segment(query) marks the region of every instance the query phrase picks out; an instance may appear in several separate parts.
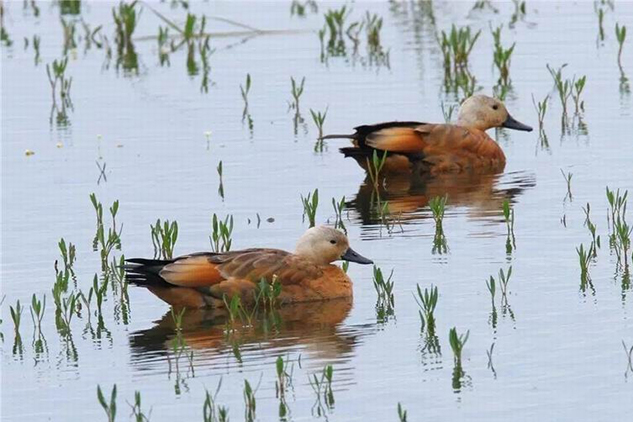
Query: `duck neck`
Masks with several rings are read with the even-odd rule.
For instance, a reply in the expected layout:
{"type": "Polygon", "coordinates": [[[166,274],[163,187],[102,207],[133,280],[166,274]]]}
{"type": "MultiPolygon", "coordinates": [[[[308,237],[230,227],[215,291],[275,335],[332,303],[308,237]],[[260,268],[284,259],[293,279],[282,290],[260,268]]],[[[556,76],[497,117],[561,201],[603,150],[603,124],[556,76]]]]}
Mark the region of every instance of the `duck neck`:
{"type": "Polygon", "coordinates": [[[473,129],[483,131],[485,132],[489,128],[483,120],[472,117],[473,116],[460,115],[455,125],[459,126],[464,127],[468,129],[473,129]]]}

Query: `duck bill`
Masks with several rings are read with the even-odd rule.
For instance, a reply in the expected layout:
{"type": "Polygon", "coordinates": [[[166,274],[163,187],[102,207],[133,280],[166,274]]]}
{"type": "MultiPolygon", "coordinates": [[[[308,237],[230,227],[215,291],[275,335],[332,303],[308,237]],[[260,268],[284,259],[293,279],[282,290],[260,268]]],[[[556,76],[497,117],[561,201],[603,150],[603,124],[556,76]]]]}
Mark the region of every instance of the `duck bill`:
{"type": "Polygon", "coordinates": [[[361,264],[373,264],[373,261],[364,257],[356,252],[351,248],[348,248],[346,252],[341,256],[341,259],[344,260],[361,264]]]}
{"type": "Polygon", "coordinates": [[[525,131],[529,132],[533,130],[533,128],[520,122],[515,119],[509,114],[508,115],[506,119],[502,125],[502,127],[521,131],[525,131]]]}

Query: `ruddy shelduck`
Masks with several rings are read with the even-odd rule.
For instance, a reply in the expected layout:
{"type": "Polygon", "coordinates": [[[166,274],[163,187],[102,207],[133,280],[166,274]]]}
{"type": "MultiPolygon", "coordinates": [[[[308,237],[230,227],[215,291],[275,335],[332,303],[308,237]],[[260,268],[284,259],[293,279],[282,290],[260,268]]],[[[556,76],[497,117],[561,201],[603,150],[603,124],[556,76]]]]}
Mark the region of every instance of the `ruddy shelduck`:
{"type": "Polygon", "coordinates": [[[459,110],[457,123],[453,124],[436,124],[411,121],[398,121],[355,127],[355,133],[346,135],[327,135],[322,139],[343,138],[352,139],[354,146],[339,149],[344,155],[355,158],[364,169],[376,150],[380,158],[386,152],[384,171],[398,173],[416,171],[430,174],[451,173],[466,171],[493,172],[501,171],[505,166],[506,158],[500,147],[485,131],[492,128],[501,127],[522,131],[532,131],[532,128],[514,119],[500,100],[483,95],[474,95],[465,100],[459,110]]]}
{"type": "Polygon", "coordinates": [[[142,259],[129,259],[124,267],[130,283],[146,287],[157,296],[172,306],[189,308],[222,307],[238,294],[245,305],[253,302],[259,280],[266,279],[270,282],[275,277],[282,287],[279,299],[280,303],[295,303],[353,297],[352,283],[347,274],[331,262],[342,260],[364,264],[374,263],[351,249],[347,236],[338,230],[324,226],[309,228],[298,242],[294,253],[268,248],[255,248],[219,253],[201,252],[166,260],[142,259]]]}

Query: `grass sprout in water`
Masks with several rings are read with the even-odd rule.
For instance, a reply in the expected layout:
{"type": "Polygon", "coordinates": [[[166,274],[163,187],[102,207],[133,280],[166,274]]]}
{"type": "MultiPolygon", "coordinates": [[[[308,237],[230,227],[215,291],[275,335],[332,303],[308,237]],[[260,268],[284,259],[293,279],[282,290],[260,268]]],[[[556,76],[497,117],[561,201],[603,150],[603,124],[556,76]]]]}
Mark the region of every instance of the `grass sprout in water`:
{"type": "Polygon", "coordinates": [[[407,422],[407,411],[402,407],[401,403],[398,403],[397,407],[398,417],[400,422],[407,422]]]}
{"type": "Polygon", "coordinates": [[[318,136],[317,141],[314,148],[315,152],[322,152],[324,144],[323,139],[323,128],[326,117],[327,116],[328,108],[323,112],[319,111],[315,111],[311,108],[310,111],[312,118],[318,130],[318,136]]]}
{"type": "Polygon", "coordinates": [[[333,409],[335,401],[332,387],[333,375],[333,365],[326,365],[319,376],[317,373],[312,374],[312,377],[309,377],[309,382],[316,396],[315,402],[312,408],[312,412],[314,416],[320,417],[325,415],[324,403],[328,411],[333,409]]]}
{"type": "Polygon", "coordinates": [[[303,206],[303,213],[302,217],[304,221],[306,216],[308,217],[309,227],[314,227],[316,224],[316,214],[319,200],[318,189],[314,189],[316,190],[310,194],[309,192],[305,198],[302,194],[301,199],[303,206]]]}
{"type": "Polygon", "coordinates": [[[232,233],[234,226],[234,220],[232,215],[227,215],[222,221],[214,212],[212,219],[212,233],[209,238],[213,252],[226,252],[230,251],[232,244],[232,233]]]}
{"type": "Polygon", "coordinates": [[[494,42],[494,50],[493,57],[494,63],[499,72],[499,78],[498,83],[505,86],[509,85],[509,72],[510,60],[515,47],[517,43],[513,43],[511,47],[505,49],[501,42],[501,31],[503,26],[501,25],[492,31],[494,42]]]}
{"type": "Polygon", "coordinates": [[[178,225],[177,221],[171,221],[167,220],[162,223],[160,219],[157,219],[156,224],[150,226],[152,241],[154,249],[154,259],[172,259],[174,249],[178,236],[178,225]]]}
{"type": "MultiPolygon", "coordinates": [[[[259,387],[259,384],[254,390],[251,386],[248,380],[244,380],[244,387],[243,394],[245,405],[245,422],[253,422],[257,419],[256,416],[256,399],[255,395],[259,387]]],[[[261,383],[261,377],[260,380],[261,383]]]]}
{"type": "Polygon", "coordinates": [[[585,220],[584,224],[588,229],[592,237],[592,241],[589,249],[589,253],[593,259],[597,257],[597,249],[601,247],[600,236],[596,234],[597,230],[596,225],[592,221],[590,217],[590,205],[588,202],[586,206],[582,208],[585,215],[585,220]]]}
{"type": "Polygon", "coordinates": [[[448,246],[446,237],[443,228],[443,221],[448,197],[446,194],[445,196],[432,198],[429,202],[429,207],[431,210],[435,224],[435,231],[433,243],[432,253],[437,253],[442,254],[448,252],[448,246]]]}
{"type": "Polygon", "coordinates": [[[96,233],[93,242],[93,250],[100,252],[102,267],[103,271],[107,270],[110,253],[115,249],[120,250],[121,248],[121,237],[122,227],[117,231],[116,217],[119,207],[119,202],[117,199],[109,209],[112,220],[112,227],[108,228],[107,235],[106,234],[103,221],[103,205],[97,200],[96,195],[92,192],[90,199],[96,212],[97,226],[96,233]]]}
{"type": "Polygon", "coordinates": [[[296,80],[291,76],[291,87],[292,101],[290,104],[290,108],[295,110],[299,113],[300,103],[300,98],[304,91],[305,81],[305,77],[302,78],[300,84],[297,84],[296,80]]]}
{"type": "Polygon", "coordinates": [[[576,250],[579,260],[580,268],[581,272],[580,277],[581,281],[580,288],[582,292],[585,292],[587,287],[593,288],[590,277],[588,268],[592,258],[590,253],[586,249],[582,243],[576,250]]]}
{"type": "Polygon", "coordinates": [[[117,388],[116,384],[114,384],[111,392],[109,404],[106,400],[101,389],[100,385],[97,386],[97,396],[99,403],[102,407],[107,417],[107,422],[115,422],[117,409],[116,400],[117,392],[117,388]]]}
{"type": "Polygon", "coordinates": [[[534,106],[537,113],[538,120],[539,124],[539,138],[540,144],[542,148],[549,148],[548,139],[544,129],[544,119],[547,111],[547,107],[549,99],[549,93],[542,101],[537,102],[532,94],[532,101],[534,106]]]}
{"type": "Polygon", "coordinates": [[[344,195],[338,202],[332,197],[332,204],[334,209],[335,215],[335,220],[334,227],[341,230],[347,234],[347,230],[344,224],[343,219],[343,212],[345,209],[346,204],[345,199],[344,195]]]}
{"type": "MultiPolygon", "coordinates": [[[[135,391],[134,398],[134,404],[130,406],[132,410],[132,415],[134,418],[135,422],[150,422],[149,416],[144,413],[142,409],[141,400],[142,402],[141,395],[141,391],[135,391]]],[[[151,408],[149,414],[151,417],[151,408]]]]}
{"type": "Polygon", "coordinates": [[[286,361],[280,356],[276,359],[275,366],[277,378],[275,384],[276,396],[279,400],[279,416],[281,420],[285,420],[288,415],[289,411],[286,399],[286,392],[289,387],[292,387],[292,369],[288,370],[288,361],[286,361]]]}
{"type": "Polygon", "coordinates": [[[510,203],[508,199],[505,199],[502,206],[503,208],[503,213],[506,224],[507,229],[506,250],[506,254],[511,254],[513,250],[516,250],[516,241],[514,231],[514,227],[515,217],[514,208],[510,208],[510,203]]]}
{"type": "Polygon", "coordinates": [[[228,413],[228,408],[223,406],[217,405],[217,397],[221,388],[222,382],[221,378],[214,394],[210,394],[208,390],[205,389],[205,400],[203,404],[203,422],[229,422],[228,413]]]}
{"type": "Polygon", "coordinates": [[[383,275],[382,270],[374,265],[373,270],[373,284],[377,294],[377,300],[375,308],[376,308],[377,318],[379,322],[385,322],[394,314],[395,300],[393,292],[394,282],[391,281],[393,274],[393,269],[386,280],[383,275]]]}
{"type": "Polygon", "coordinates": [[[565,173],[561,168],[560,171],[564,178],[566,182],[567,190],[566,197],[565,195],[564,201],[566,201],[569,197],[570,203],[573,199],[573,196],[571,186],[571,182],[573,177],[573,173],[569,172],[565,173]]]}
{"type": "Polygon", "coordinates": [[[606,193],[610,208],[610,227],[611,231],[609,237],[609,242],[611,249],[615,252],[619,266],[626,272],[628,268],[628,258],[631,247],[631,236],[633,232],[633,227],[629,226],[626,220],[628,190],[621,194],[619,190],[613,191],[606,187],[606,193]]]}
{"type": "Polygon", "coordinates": [[[417,298],[414,294],[414,298],[420,309],[418,310],[420,319],[420,331],[424,333],[425,329],[431,335],[435,335],[436,322],[434,314],[439,296],[437,286],[431,285],[430,289],[426,287],[423,292],[418,284],[416,284],[417,298]]]}
{"type": "Polygon", "coordinates": [[[618,61],[618,65],[622,74],[624,73],[622,64],[621,59],[624,43],[626,39],[626,29],[627,29],[625,25],[620,26],[616,21],[615,31],[618,44],[618,55],[617,59],[618,61]]]}
{"type": "Polygon", "coordinates": [[[462,362],[462,357],[463,349],[469,337],[469,330],[464,334],[458,334],[456,328],[454,327],[449,330],[449,341],[454,357],[454,365],[452,381],[452,385],[455,392],[460,392],[465,379],[466,374],[463,369],[462,362]]]}

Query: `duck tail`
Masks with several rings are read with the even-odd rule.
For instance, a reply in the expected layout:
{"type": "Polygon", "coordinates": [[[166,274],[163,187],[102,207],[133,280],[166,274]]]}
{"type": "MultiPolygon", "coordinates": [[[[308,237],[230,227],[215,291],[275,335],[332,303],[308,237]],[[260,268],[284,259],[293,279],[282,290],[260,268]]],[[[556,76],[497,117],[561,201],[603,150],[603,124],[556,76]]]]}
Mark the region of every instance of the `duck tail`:
{"type": "Polygon", "coordinates": [[[131,284],[142,286],[168,286],[169,284],[159,275],[163,267],[175,261],[173,260],[161,260],[149,259],[136,258],[132,259],[127,259],[126,264],[122,266],[126,273],[126,280],[131,284]]]}
{"type": "Polygon", "coordinates": [[[331,134],[320,137],[319,140],[334,139],[355,139],[356,135],[357,134],[331,134]]]}

